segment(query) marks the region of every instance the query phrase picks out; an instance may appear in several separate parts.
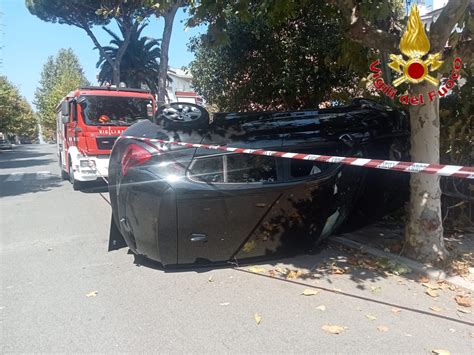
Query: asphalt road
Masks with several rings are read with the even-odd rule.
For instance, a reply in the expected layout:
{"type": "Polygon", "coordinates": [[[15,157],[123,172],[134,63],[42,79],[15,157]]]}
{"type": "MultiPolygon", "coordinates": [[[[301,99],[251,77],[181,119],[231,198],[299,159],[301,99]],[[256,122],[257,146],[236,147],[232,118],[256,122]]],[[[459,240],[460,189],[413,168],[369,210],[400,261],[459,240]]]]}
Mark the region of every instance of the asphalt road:
{"type": "MultiPolygon", "coordinates": [[[[474,330],[472,313],[463,313],[452,297],[466,292],[437,289],[438,297],[426,295],[426,288],[409,277],[388,276],[361,268],[353,267],[341,276],[327,265],[336,262],[342,266],[350,255],[326,244],[316,253],[259,265],[266,270],[266,274],[253,274],[246,271],[250,267],[188,270],[165,272],[152,263],[144,265],[125,249],[107,253],[110,216],[110,208],[97,191],[106,190],[102,185],[85,192],[74,192],[69,182],[61,181],[54,145],[25,145],[8,152],[0,151],[0,233],[1,237],[0,352],[94,352],[263,353],[409,353],[426,354],[435,349],[449,350],[453,354],[467,354],[473,352],[474,330]],[[267,275],[279,275],[277,266],[303,271],[304,275],[295,279],[274,278],[267,275]],[[341,334],[330,334],[321,328],[328,325],[343,326],[341,334]],[[319,294],[310,296],[300,295],[309,286],[319,294]],[[257,325],[255,314],[262,318],[257,325]]],[[[470,312],[472,308],[463,308],[464,312],[470,312]]]]}

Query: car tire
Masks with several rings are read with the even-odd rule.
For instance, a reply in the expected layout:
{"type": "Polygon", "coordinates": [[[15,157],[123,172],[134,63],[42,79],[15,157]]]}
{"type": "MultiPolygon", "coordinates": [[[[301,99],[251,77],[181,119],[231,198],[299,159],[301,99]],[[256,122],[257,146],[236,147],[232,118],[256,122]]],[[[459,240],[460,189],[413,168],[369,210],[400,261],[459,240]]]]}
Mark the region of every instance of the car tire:
{"type": "Polygon", "coordinates": [[[78,191],[82,189],[82,182],[75,180],[74,176],[74,172],[72,168],[71,159],[69,158],[68,170],[68,174],[69,180],[73,187],[73,190],[78,191]]]}
{"type": "Polygon", "coordinates": [[[176,129],[183,130],[188,129],[203,128],[209,125],[209,114],[205,108],[196,104],[180,102],[175,102],[159,107],[155,115],[155,123],[161,125],[165,128],[170,129],[176,129]]]}

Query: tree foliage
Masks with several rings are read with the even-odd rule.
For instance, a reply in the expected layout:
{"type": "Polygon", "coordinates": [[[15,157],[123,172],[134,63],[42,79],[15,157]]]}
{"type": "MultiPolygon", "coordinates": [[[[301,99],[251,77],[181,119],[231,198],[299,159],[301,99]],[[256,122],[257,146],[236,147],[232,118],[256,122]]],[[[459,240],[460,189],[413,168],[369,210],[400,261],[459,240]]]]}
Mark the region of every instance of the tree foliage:
{"type": "MultiPolygon", "coordinates": [[[[140,88],[143,83],[154,93],[158,92],[159,59],[161,54],[160,49],[160,41],[156,39],[148,37],[140,37],[143,30],[148,24],[143,23],[133,31],[130,37],[130,42],[123,56],[120,68],[120,73],[121,81],[125,82],[128,87],[135,88],[140,88]]],[[[102,55],[96,65],[100,70],[98,79],[100,83],[112,82],[113,78],[113,69],[108,61],[102,55]]],[[[107,31],[113,38],[110,43],[112,45],[103,48],[111,58],[116,58],[118,50],[123,42],[124,31],[123,26],[119,26],[122,36],[122,38],[110,30],[107,31]]]]}
{"type": "Polygon", "coordinates": [[[326,100],[343,100],[360,93],[361,89],[358,84],[361,78],[367,74],[369,52],[356,43],[344,39],[343,20],[334,7],[309,2],[297,10],[293,9],[293,16],[285,21],[264,21],[258,16],[247,18],[235,13],[227,16],[225,27],[226,39],[223,45],[216,45],[215,36],[212,32],[193,40],[190,47],[196,58],[191,65],[194,86],[209,103],[217,105],[221,110],[289,109],[313,107],[326,100]]]}
{"type": "Polygon", "coordinates": [[[0,76],[0,132],[9,135],[17,135],[23,137],[32,139],[37,137],[38,125],[35,115],[26,99],[21,96],[18,89],[13,84],[9,82],[6,76],[0,76]]]}
{"type": "Polygon", "coordinates": [[[153,13],[145,4],[149,1],[147,0],[70,0],[66,1],[60,0],[25,0],[28,10],[34,15],[45,21],[55,23],[66,24],[75,26],[84,30],[91,39],[100,53],[110,65],[113,70],[113,81],[117,86],[120,82],[120,64],[125,51],[128,45],[131,33],[136,29],[140,21],[153,13]],[[122,27],[124,34],[124,40],[119,47],[115,58],[111,58],[100,43],[92,30],[93,25],[100,25],[104,26],[109,23],[112,18],[122,27]]]}
{"type": "Polygon", "coordinates": [[[85,77],[81,66],[77,57],[74,53],[72,49],[61,49],[55,57],[50,56],[43,67],[39,84],[35,92],[35,99],[34,103],[37,107],[37,111],[45,136],[50,138],[54,137],[54,133],[56,128],[56,108],[62,98],[66,96],[71,91],[83,85],[90,85],[85,77]]]}

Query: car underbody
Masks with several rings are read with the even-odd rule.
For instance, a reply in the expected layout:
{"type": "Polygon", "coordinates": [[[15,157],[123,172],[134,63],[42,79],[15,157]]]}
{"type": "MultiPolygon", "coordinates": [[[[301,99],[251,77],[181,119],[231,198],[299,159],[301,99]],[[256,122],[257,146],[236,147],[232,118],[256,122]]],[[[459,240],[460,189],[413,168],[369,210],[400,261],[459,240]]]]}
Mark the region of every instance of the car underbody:
{"type": "MultiPolygon", "coordinates": [[[[224,113],[215,114],[210,125],[207,119],[197,125],[191,114],[179,122],[174,111],[172,120],[159,110],[156,119],[157,124],[147,121],[138,122],[123,133],[129,138],[120,139],[114,146],[109,166],[110,194],[116,230],[133,252],[159,262],[164,266],[189,265],[249,261],[258,258],[284,255],[313,250],[318,243],[337,231],[354,229],[368,223],[403,205],[408,193],[408,174],[382,171],[338,164],[213,151],[203,148],[189,148],[172,145],[147,143],[138,138],[155,138],[164,140],[290,152],[380,159],[407,158],[405,153],[408,134],[405,117],[400,113],[369,101],[359,100],[350,105],[331,109],[278,112],[224,113]]],[[[203,108],[199,108],[201,118],[208,114],[203,108]]],[[[196,112],[194,108],[185,112],[196,112]]]]}

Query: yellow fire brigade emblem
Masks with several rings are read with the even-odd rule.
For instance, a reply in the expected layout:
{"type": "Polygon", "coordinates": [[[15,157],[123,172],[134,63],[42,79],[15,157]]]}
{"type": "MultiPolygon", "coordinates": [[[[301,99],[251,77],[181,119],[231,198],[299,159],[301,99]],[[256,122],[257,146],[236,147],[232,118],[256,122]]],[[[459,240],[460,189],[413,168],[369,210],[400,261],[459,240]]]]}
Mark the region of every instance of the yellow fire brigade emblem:
{"type": "Polygon", "coordinates": [[[406,30],[401,39],[399,48],[402,53],[410,59],[405,60],[403,56],[391,54],[390,56],[391,62],[387,65],[391,68],[402,75],[393,81],[393,85],[396,87],[405,82],[416,83],[420,83],[425,80],[434,85],[438,85],[439,81],[428,73],[437,70],[443,63],[440,59],[441,53],[430,54],[426,60],[421,59],[430,51],[430,44],[418,11],[416,4],[414,4],[411,9],[406,30]]]}

